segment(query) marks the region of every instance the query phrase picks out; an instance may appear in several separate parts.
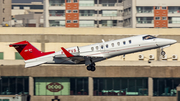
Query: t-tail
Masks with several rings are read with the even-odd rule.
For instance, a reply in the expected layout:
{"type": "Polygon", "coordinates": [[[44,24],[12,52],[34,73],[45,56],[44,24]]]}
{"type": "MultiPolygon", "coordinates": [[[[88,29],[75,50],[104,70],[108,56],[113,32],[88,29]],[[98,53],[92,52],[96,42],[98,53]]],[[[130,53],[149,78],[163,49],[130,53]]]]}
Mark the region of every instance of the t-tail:
{"type": "Polygon", "coordinates": [[[18,52],[24,59],[25,61],[26,59],[25,63],[27,61],[27,63],[29,62],[28,61],[31,61],[31,63],[27,64],[26,64],[25,68],[26,67],[30,67],[38,65],[43,63],[47,61],[37,61],[38,60],[37,58],[47,55],[54,53],[55,53],[54,51],[50,52],[42,52],[40,51],[32,45],[27,41],[22,41],[20,42],[14,43],[9,45],[10,47],[14,47],[18,52]],[[35,61],[33,61],[34,59],[35,61]]]}

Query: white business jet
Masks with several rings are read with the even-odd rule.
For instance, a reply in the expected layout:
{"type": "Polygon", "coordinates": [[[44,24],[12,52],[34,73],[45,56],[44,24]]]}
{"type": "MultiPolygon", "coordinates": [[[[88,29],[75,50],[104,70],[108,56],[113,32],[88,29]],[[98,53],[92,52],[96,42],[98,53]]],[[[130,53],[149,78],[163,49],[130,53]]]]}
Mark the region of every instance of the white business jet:
{"type": "Polygon", "coordinates": [[[26,68],[35,66],[46,63],[49,64],[84,64],[87,66],[87,70],[91,71],[95,71],[95,62],[101,61],[110,58],[121,55],[124,55],[141,51],[149,50],[159,48],[161,48],[161,55],[165,55],[165,53],[163,50],[163,48],[171,45],[177,42],[176,40],[160,38],[157,38],[153,36],[149,35],[137,35],[139,36],[135,36],[116,40],[109,41],[105,42],[106,41],[102,40],[102,43],[98,43],[86,46],[79,47],[77,46],[65,49],[66,48],[61,47],[62,50],[57,52],[53,51],[54,52],[42,52],[33,46],[27,41],[23,41],[8,45],[11,47],[14,47],[25,60],[25,66],[26,68]]]}

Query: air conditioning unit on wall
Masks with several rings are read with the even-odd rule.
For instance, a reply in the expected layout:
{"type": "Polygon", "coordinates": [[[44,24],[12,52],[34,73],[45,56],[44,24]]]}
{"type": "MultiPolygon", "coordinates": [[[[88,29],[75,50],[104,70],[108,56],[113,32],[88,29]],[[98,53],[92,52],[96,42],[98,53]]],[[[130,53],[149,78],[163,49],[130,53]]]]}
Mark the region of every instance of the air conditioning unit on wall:
{"type": "Polygon", "coordinates": [[[150,54],[149,56],[149,60],[154,60],[155,58],[153,54],[150,54]]]}
{"type": "Polygon", "coordinates": [[[174,54],[172,56],[172,60],[177,60],[178,58],[178,56],[174,54]]]}
{"type": "Polygon", "coordinates": [[[167,56],[166,53],[163,57],[162,55],[162,60],[167,60],[167,56]]]}
{"type": "Polygon", "coordinates": [[[138,58],[140,59],[138,60],[144,60],[144,55],[143,54],[139,54],[138,58]]]}

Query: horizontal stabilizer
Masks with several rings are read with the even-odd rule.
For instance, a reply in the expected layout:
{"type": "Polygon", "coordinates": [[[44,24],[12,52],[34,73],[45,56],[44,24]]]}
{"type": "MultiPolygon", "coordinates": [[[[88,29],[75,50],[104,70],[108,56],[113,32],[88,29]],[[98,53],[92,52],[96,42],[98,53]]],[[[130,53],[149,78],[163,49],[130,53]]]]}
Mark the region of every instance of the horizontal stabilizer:
{"type": "Polygon", "coordinates": [[[33,67],[36,66],[40,65],[47,62],[45,61],[42,61],[38,62],[28,62],[25,64],[25,68],[33,67]]]}
{"type": "Polygon", "coordinates": [[[61,48],[66,56],[69,57],[74,57],[74,55],[73,55],[66,50],[65,48],[61,47],[61,48]]]}

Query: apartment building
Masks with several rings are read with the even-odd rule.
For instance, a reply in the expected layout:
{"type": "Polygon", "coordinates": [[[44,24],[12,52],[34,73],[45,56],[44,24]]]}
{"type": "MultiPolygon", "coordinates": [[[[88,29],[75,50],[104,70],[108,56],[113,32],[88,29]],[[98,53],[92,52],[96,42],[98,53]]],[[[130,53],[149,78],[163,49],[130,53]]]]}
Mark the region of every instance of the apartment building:
{"type": "Polygon", "coordinates": [[[44,8],[45,16],[44,14],[45,22],[45,26],[48,27],[118,27],[123,28],[121,27],[138,28],[179,28],[180,26],[180,1],[178,0],[150,0],[152,1],[146,0],[45,0],[44,4],[44,8]]]}
{"type": "Polygon", "coordinates": [[[45,26],[48,27],[52,27],[56,26],[61,27],[110,27],[114,26],[123,27],[123,14],[122,16],[123,8],[123,4],[122,0],[45,0],[44,8],[45,16],[44,15],[45,21],[45,26]]]}
{"type": "Polygon", "coordinates": [[[0,24],[1,26],[2,22],[9,21],[11,20],[11,0],[0,0],[0,24]]]}

